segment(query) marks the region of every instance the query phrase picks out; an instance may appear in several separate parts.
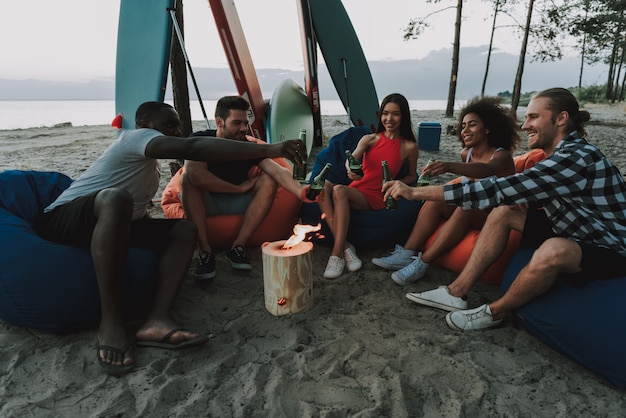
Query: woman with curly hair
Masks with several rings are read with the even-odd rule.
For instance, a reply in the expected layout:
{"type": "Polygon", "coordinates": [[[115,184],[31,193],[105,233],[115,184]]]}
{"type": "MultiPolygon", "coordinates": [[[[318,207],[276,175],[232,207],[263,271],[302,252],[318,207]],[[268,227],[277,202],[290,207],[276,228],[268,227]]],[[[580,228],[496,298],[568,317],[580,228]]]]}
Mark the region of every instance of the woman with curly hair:
{"type": "MultiPolygon", "coordinates": [[[[516,122],[495,96],[471,99],[460,111],[457,126],[458,137],[463,147],[461,154],[461,162],[435,161],[423,168],[422,174],[430,173],[431,176],[452,173],[472,179],[480,179],[492,176],[501,177],[516,173],[512,155],[520,141],[516,122]]],[[[373,263],[385,269],[395,270],[390,277],[399,285],[410,284],[423,277],[430,264],[458,244],[465,236],[470,229],[481,229],[486,219],[488,211],[477,209],[466,210],[443,202],[429,201],[422,208],[410,235],[404,246],[396,245],[395,249],[389,256],[371,259],[373,263]],[[446,222],[437,235],[433,244],[428,250],[422,252],[426,242],[439,227],[442,222],[446,222]]]]}

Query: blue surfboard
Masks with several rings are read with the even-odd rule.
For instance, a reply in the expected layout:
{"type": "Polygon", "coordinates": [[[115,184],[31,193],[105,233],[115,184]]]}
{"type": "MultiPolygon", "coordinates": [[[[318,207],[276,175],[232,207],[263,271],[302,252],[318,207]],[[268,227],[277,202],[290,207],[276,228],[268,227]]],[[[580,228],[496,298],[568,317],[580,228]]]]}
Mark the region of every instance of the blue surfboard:
{"type": "Polygon", "coordinates": [[[166,87],[172,35],[172,23],[168,9],[174,6],[175,0],[121,0],[118,29],[116,65],[115,92],[115,104],[116,114],[122,114],[121,129],[135,129],[135,112],[140,104],[147,101],[163,101],[166,87]]]}
{"type": "Polygon", "coordinates": [[[350,19],[343,5],[340,0],[309,0],[310,9],[315,35],[331,78],[339,96],[354,126],[365,126],[375,130],[378,123],[378,118],[377,114],[379,106],[378,99],[371,73],[360,43],[350,19]]]}

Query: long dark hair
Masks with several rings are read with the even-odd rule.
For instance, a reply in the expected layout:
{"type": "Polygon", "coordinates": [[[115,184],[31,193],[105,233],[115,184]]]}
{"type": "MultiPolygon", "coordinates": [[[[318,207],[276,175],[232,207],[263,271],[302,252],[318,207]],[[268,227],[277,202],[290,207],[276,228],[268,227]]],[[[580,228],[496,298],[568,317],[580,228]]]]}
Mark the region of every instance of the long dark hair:
{"type": "Polygon", "coordinates": [[[462,136],[462,122],[464,117],[470,113],[474,113],[478,115],[486,128],[490,131],[487,137],[487,141],[490,146],[496,148],[501,147],[511,152],[516,150],[521,140],[518,131],[518,127],[516,122],[507,108],[501,106],[499,98],[486,96],[474,98],[468,101],[461,110],[458,116],[457,125],[457,135],[461,143],[464,144],[462,136]]]}
{"type": "Polygon", "coordinates": [[[396,103],[400,108],[401,113],[400,134],[403,139],[417,142],[417,140],[411,118],[409,105],[407,99],[402,95],[398,93],[392,93],[384,98],[380,106],[378,113],[378,125],[376,133],[384,132],[385,130],[381,118],[384,107],[389,103],[396,103]]]}

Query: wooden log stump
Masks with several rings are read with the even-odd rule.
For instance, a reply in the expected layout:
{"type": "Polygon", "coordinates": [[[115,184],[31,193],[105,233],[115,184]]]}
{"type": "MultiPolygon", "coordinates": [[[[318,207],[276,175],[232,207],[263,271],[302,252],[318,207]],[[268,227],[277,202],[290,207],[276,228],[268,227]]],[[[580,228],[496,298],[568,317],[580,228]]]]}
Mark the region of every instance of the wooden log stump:
{"type": "Polygon", "coordinates": [[[311,252],[313,248],[313,244],[309,242],[302,242],[289,249],[282,249],[283,244],[287,241],[283,240],[269,243],[267,242],[262,245],[262,253],[264,284],[265,304],[267,311],[277,316],[307,311],[313,307],[311,252]]]}

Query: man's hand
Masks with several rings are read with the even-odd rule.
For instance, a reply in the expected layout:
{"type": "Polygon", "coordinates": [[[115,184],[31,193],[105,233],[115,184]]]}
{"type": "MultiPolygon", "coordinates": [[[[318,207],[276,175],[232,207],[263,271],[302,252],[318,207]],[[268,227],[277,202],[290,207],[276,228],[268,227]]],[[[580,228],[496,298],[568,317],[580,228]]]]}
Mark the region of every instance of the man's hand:
{"type": "Polygon", "coordinates": [[[307,159],[307,154],[306,145],[303,141],[299,140],[289,140],[278,143],[269,145],[272,147],[277,147],[279,154],[271,157],[272,158],[279,157],[283,157],[288,159],[297,165],[301,165],[306,163],[307,159]]]}
{"type": "Polygon", "coordinates": [[[409,186],[403,182],[398,180],[394,180],[383,183],[382,190],[384,193],[384,201],[391,195],[397,201],[400,197],[404,197],[406,199],[412,199],[412,194],[413,188],[409,186]]]}

